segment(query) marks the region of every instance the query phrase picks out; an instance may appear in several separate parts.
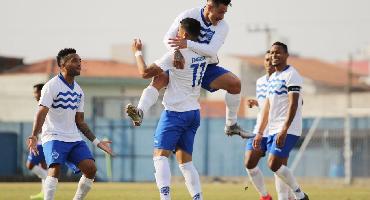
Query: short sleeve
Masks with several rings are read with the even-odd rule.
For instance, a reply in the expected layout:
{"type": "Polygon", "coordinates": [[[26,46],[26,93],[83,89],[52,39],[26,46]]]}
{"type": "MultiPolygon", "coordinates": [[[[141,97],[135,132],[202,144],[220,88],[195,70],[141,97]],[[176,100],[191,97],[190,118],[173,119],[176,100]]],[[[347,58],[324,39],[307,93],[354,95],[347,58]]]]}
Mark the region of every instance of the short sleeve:
{"type": "Polygon", "coordinates": [[[81,90],[81,93],[79,105],[77,109],[77,112],[84,112],[84,94],[81,90]]]}
{"type": "Polygon", "coordinates": [[[42,87],[41,96],[39,101],[39,105],[41,105],[49,108],[51,107],[53,103],[54,95],[52,91],[51,84],[45,84],[43,88],[42,87]]]}
{"type": "Polygon", "coordinates": [[[293,70],[288,76],[287,78],[286,85],[288,88],[288,92],[299,92],[301,90],[303,83],[303,79],[297,71],[293,70]]]}
{"type": "Polygon", "coordinates": [[[174,53],[172,52],[168,52],[159,59],[154,62],[157,66],[158,66],[164,71],[165,71],[169,70],[173,68],[173,59],[174,53]]]}

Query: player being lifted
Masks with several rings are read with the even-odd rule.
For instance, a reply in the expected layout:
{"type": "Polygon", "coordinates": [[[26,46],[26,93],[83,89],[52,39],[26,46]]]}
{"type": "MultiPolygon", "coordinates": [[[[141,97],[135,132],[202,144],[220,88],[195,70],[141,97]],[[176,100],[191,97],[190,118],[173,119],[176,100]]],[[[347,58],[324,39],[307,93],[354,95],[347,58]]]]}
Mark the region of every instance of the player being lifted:
{"type": "MultiPolygon", "coordinates": [[[[204,77],[201,83],[202,88],[212,92],[222,89],[227,91],[225,96],[226,108],[226,120],[225,133],[230,136],[233,135],[239,135],[244,138],[248,138],[253,137],[253,134],[248,133],[241,128],[237,123],[237,114],[239,109],[241,98],[240,92],[241,88],[240,79],[235,75],[229,71],[217,65],[219,61],[217,55],[220,48],[223,44],[228,33],[229,27],[223,18],[228,9],[228,6],[231,5],[231,0],[207,0],[206,5],[201,8],[195,8],[184,11],[177,17],[166,34],[163,41],[168,50],[172,51],[176,49],[173,60],[175,66],[183,65],[184,61],[184,57],[179,49],[183,49],[187,48],[199,54],[210,58],[210,63],[204,73],[204,77]],[[176,37],[180,21],[185,18],[193,18],[197,20],[201,23],[201,35],[194,41],[188,39],[176,37]]],[[[130,104],[126,106],[126,111],[133,121],[136,126],[140,126],[145,115],[148,110],[157,101],[160,89],[166,86],[168,82],[168,76],[165,72],[155,77],[152,82],[143,92],[137,107],[130,104]]]]}
{"type": "MultiPolygon", "coordinates": [[[[265,129],[262,140],[261,139],[260,149],[253,149],[253,138],[248,139],[246,143],[245,164],[246,170],[251,181],[260,195],[260,200],[271,200],[272,198],[268,193],[266,189],[264,181],[262,172],[257,165],[258,165],[260,158],[264,157],[266,153],[267,149],[268,130],[265,129]]],[[[248,99],[248,106],[251,108],[255,106],[259,108],[259,113],[258,113],[255,127],[253,131],[254,134],[257,134],[259,125],[261,121],[261,108],[264,104],[268,93],[268,81],[270,76],[275,72],[275,68],[271,65],[270,51],[268,50],[265,55],[264,60],[264,67],[266,74],[258,79],[256,82],[256,99],[248,99]]],[[[289,192],[289,188],[280,178],[275,175],[275,184],[278,195],[278,200],[294,200],[295,198],[291,192],[289,192]]]]}
{"type": "MultiPolygon", "coordinates": [[[[171,199],[170,188],[171,173],[168,158],[173,150],[176,152],[176,157],[181,171],[185,179],[185,184],[193,200],[202,200],[201,186],[198,173],[192,161],[192,157],[194,138],[197,130],[200,124],[200,112],[199,114],[200,105],[198,101],[202,79],[207,66],[207,58],[187,48],[179,50],[184,57],[185,62],[183,67],[175,68],[173,64],[174,51],[170,51],[154,63],[147,67],[143,59],[141,51],[142,45],[140,40],[135,39],[132,49],[135,54],[139,71],[143,78],[151,78],[164,72],[169,74],[169,82],[163,98],[163,104],[165,109],[162,113],[155,132],[154,139],[154,147],[153,158],[155,170],[155,177],[161,200],[167,200],[171,199]]],[[[201,29],[200,22],[192,18],[185,18],[180,21],[180,26],[178,30],[178,37],[194,41],[198,38],[201,29]]]]}
{"type": "Polygon", "coordinates": [[[80,200],[84,198],[91,188],[96,172],[96,165],[89,149],[79,134],[80,131],[99,148],[112,155],[112,151],[109,145],[110,141],[104,141],[100,142],[90,130],[84,119],[84,94],[81,88],[75,81],[75,77],[80,75],[81,67],[81,59],[74,49],[65,48],[58,53],[57,60],[58,65],[60,68],[60,73],[49,81],[44,85],[39,103],[39,109],[36,115],[33,127],[32,134],[28,139],[28,146],[31,152],[36,155],[40,153],[37,148],[37,135],[42,131],[41,140],[46,162],[48,167],[48,175],[45,180],[44,195],[44,200],[52,200],[54,197],[62,164],[66,162],[70,162],[77,166],[82,171],[83,175],[79,181],[77,190],[73,199],[80,200]]]}
{"type": "Polygon", "coordinates": [[[265,129],[268,123],[268,128],[267,151],[269,152],[268,163],[270,169],[285,183],[292,189],[297,199],[302,200],[308,200],[308,197],[301,189],[289,168],[286,165],[290,152],[297,142],[302,132],[302,115],[301,111],[302,105],[302,100],[301,91],[303,80],[299,73],[295,69],[294,67],[287,64],[287,59],[289,55],[287,46],[280,42],[275,42],[272,46],[270,50],[271,61],[276,70],[269,78],[268,93],[262,112],[261,122],[258,127],[258,131],[254,139],[253,144],[254,149],[260,150],[262,146],[263,136],[265,129]]]}

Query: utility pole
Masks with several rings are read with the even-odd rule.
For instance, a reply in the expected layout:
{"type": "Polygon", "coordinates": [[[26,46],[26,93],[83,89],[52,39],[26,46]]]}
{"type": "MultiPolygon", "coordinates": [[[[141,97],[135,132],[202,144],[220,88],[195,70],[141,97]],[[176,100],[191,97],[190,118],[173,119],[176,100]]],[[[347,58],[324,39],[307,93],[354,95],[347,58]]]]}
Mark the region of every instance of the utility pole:
{"type": "Polygon", "coordinates": [[[348,74],[346,90],[347,104],[346,115],[345,120],[344,141],[344,162],[345,172],[344,170],[345,176],[345,183],[347,184],[351,184],[352,182],[352,158],[351,137],[351,113],[352,101],[351,97],[352,81],[352,67],[353,57],[350,53],[349,57],[347,69],[347,76],[348,74]]]}
{"type": "Polygon", "coordinates": [[[266,50],[270,49],[271,45],[272,36],[272,32],[276,31],[276,29],[272,28],[267,25],[266,25],[263,27],[262,27],[258,25],[254,25],[252,26],[248,25],[247,28],[247,32],[254,33],[261,33],[265,34],[266,42],[266,50]]]}

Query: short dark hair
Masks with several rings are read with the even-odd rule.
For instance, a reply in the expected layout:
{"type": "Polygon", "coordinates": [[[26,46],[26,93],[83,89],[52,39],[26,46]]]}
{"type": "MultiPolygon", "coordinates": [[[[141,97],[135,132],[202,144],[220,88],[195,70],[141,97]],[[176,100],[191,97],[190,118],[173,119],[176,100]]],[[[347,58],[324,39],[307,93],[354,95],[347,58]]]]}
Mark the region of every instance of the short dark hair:
{"type": "Polygon", "coordinates": [[[44,85],[43,83],[39,83],[33,86],[33,88],[35,88],[39,91],[41,91],[44,85]]]}
{"type": "Polygon", "coordinates": [[[231,0],[206,0],[212,2],[214,5],[219,6],[221,4],[228,6],[230,5],[231,7],[231,0]]]}
{"type": "Polygon", "coordinates": [[[180,23],[182,27],[183,29],[184,27],[185,32],[189,34],[191,38],[195,40],[199,37],[201,29],[201,25],[199,21],[195,19],[191,18],[186,18],[182,20],[181,19],[180,23]]]}
{"type": "Polygon", "coordinates": [[[76,52],[76,50],[72,48],[65,48],[61,50],[60,50],[56,58],[57,58],[57,63],[60,68],[61,66],[61,60],[65,57],[71,54],[75,54],[76,52]]]}
{"type": "Polygon", "coordinates": [[[276,45],[282,47],[284,49],[285,53],[288,53],[288,49],[287,45],[281,42],[277,41],[278,42],[274,42],[272,46],[276,45]]]}

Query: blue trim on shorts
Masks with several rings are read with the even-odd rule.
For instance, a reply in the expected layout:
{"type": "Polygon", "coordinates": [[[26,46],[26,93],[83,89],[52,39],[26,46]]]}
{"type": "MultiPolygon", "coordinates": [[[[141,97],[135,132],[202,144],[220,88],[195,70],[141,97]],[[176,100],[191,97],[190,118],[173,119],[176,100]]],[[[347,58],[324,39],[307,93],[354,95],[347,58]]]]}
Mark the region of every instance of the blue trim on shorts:
{"type": "Polygon", "coordinates": [[[161,115],[160,119],[158,123],[154,137],[154,148],[158,149],[162,149],[172,151],[176,150],[177,147],[192,155],[195,135],[197,130],[200,125],[200,114],[199,110],[195,110],[183,112],[179,112],[164,110],[161,115]]]}
{"type": "MultiPolygon", "coordinates": [[[[247,139],[245,149],[245,151],[251,151],[255,150],[253,146],[253,143],[254,137],[252,138],[247,139]]],[[[268,137],[263,137],[260,145],[260,150],[264,152],[268,151],[267,150],[267,143],[268,137]]]]}
{"type": "Polygon", "coordinates": [[[47,164],[48,168],[53,164],[65,164],[74,171],[74,173],[78,172],[79,171],[77,167],[80,162],[87,159],[94,160],[94,159],[85,141],[69,142],[65,142],[56,140],[52,140],[43,144],[43,147],[45,156],[45,160],[47,164]]]}
{"type": "Polygon", "coordinates": [[[222,75],[230,72],[222,67],[215,64],[208,64],[201,83],[202,88],[207,90],[210,92],[214,92],[218,90],[219,89],[214,89],[210,87],[210,84],[216,79],[222,75]]]}
{"type": "Polygon", "coordinates": [[[282,148],[280,148],[276,146],[276,142],[277,134],[275,134],[269,136],[267,142],[267,148],[269,153],[281,158],[288,158],[289,156],[290,151],[293,149],[297,142],[299,138],[300,137],[295,135],[289,134],[287,134],[285,144],[282,148]]]}
{"type": "Polygon", "coordinates": [[[27,158],[27,159],[31,164],[36,165],[40,164],[41,162],[45,162],[45,159],[43,149],[41,144],[39,144],[38,143],[37,148],[39,152],[39,154],[38,155],[34,155],[31,151],[29,154],[27,158]]]}

